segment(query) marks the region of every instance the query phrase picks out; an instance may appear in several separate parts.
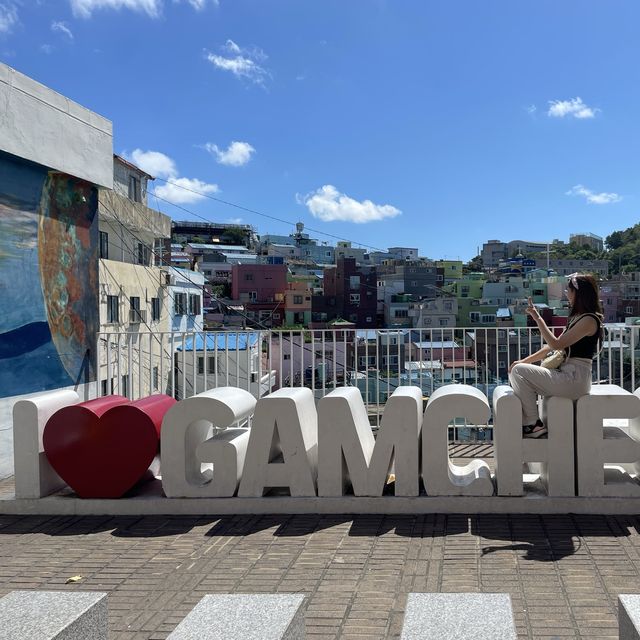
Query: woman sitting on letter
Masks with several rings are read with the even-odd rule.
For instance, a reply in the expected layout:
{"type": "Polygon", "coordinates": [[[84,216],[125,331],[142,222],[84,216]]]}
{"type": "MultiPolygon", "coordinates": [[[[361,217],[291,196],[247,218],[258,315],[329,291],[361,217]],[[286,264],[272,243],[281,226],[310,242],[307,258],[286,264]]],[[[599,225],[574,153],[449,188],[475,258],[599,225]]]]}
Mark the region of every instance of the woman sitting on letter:
{"type": "Polygon", "coordinates": [[[527,312],[537,324],[545,344],[540,350],[512,363],[509,368],[509,380],[516,396],[521,400],[523,413],[523,437],[534,438],[546,436],[548,427],[540,420],[537,405],[537,396],[559,396],[575,400],[589,392],[591,388],[592,359],[596,355],[602,335],[603,314],[599,298],[598,286],[593,276],[575,273],[569,277],[566,293],[571,308],[566,330],[557,338],[546,324],[529,298],[527,312]],[[542,360],[553,350],[563,350],[567,357],[558,368],[549,368],[532,364],[542,360]]]}

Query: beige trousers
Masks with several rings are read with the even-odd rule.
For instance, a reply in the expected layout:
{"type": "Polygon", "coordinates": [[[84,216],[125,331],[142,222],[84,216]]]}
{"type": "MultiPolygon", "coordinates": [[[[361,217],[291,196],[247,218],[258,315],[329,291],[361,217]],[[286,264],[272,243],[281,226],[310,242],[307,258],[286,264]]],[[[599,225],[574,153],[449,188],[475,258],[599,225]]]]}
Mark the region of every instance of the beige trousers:
{"type": "Polygon", "coordinates": [[[590,360],[579,358],[568,358],[559,369],[552,370],[530,364],[515,364],[509,376],[509,380],[516,396],[522,401],[523,425],[533,425],[539,417],[537,402],[538,396],[556,396],[569,398],[575,400],[589,392],[591,388],[591,371],[592,365],[590,360]]]}

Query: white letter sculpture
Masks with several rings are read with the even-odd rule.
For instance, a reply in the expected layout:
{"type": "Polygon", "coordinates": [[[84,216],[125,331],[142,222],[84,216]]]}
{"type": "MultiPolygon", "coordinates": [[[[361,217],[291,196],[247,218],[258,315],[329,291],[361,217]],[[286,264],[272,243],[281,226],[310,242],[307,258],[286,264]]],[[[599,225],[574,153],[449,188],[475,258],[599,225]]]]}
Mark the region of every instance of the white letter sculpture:
{"type": "Polygon", "coordinates": [[[312,391],[306,388],[283,388],[259,400],[255,409],[242,478],[238,492],[239,497],[262,497],[265,491],[271,488],[289,487],[291,496],[302,497],[316,496],[317,454],[317,441],[318,429],[316,408],[312,391]],[[283,462],[274,461],[281,453],[283,462]]]}
{"type": "Polygon", "coordinates": [[[349,387],[337,389],[321,399],[318,406],[319,420],[319,447],[318,496],[342,496],[349,481],[356,496],[381,496],[390,472],[395,469],[395,495],[417,496],[419,492],[419,436],[422,422],[421,418],[422,396],[419,387],[407,386],[397,388],[386,403],[377,441],[374,437],[360,392],[357,388],[349,387]]]}
{"type": "Polygon", "coordinates": [[[604,464],[630,464],[637,474],[640,468],[640,393],[633,394],[616,385],[593,385],[590,394],[579,398],[576,404],[576,448],[578,491],[578,496],[601,497],[631,497],[640,495],[640,486],[635,482],[615,482],[616,476],[620,476],[614,469],[604,470],[604,464]],[[630,434],[625,433],[620,427],[603,427],[603,420],[609,418],[630,419],[630,434]]]}
{"type": "Polygon", "coordinates": [[[477,459],[464,466],[458,466],[451,463],[448,456],[448,424],[455,418],[463,417],[471,419],[475,424],[487,424],[490,413],[488,401],[485,395],[473,386],[456,384],[442,387],[436,390],[430,398],[424,413],[422,436],[422,475],[427,494],[431,496],[445,495],[489,496],[493,495],[494,489],[489,467],[484,461],[477,459]]]}
{"type": "Polygon", "coordinates": [[[233,497],[241,475],[249,437],[247,428],[228,429],[208,438],[213,428],[224,429],[250,416],[254,410],[256,401],[252,394],[243,389],[232,387],[222,387],[201,393],[175,404],[164,417],[161,433],[161,468],[163,489],[167,497],[233,497]],[[202,463],[213,463],[213,473],[209,470],[202,472],[202,463]]]}
{"type": "Polygon", "coordinates": [[[500,496],[523,496],[523,464],[528,463],[530,471],[539,473],[547,488],[548,496],[575,496],[573,429],[573,400],[554,396],[543,398],[543,417],[548,429],[548,439],[524,439],[522,433],[522,405],[511,386],[497,386],[493,395],[494,426],[493,430],[495,451],[497,492],[500,496]]]}
{"type": "Polygon", "coordinates": [[[51,467],[44,453],[42,435],[48,419],[60,409],[78,403],[80,399],[78,394],[72,390],[57,390],[28,399],[17,401],[13,409],[13,419],[15,492],[16,498],[35,499],[48,495],[65,486],[65,483],[51,467]]]}

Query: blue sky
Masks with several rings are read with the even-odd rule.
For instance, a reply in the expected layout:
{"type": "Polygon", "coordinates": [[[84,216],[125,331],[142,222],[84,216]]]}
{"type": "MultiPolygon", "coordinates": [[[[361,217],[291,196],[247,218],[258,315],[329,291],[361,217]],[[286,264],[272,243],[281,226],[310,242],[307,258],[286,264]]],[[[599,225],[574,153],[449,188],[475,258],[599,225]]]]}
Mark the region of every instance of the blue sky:
{"type": "Polygon", "coordinates": [[[176,185],[156,180],[159,199],[149,203],[179,220],[192,217],[166,203],[168,199],[205,218],[253,224],[260,233],[290,233],[293,227],[227,206],[175,186],[179,185],[295,223],[373,247],[417,246],[426,257],[470,259],[486,239],[567,240],[570,233],[588,231],[604,236],[639,222],[638,166],[640,97],[640,4],[635,0],[525,1],[321,0],[0,0],[0,52],[2,61],[114,121],[114,149],[176,185]]]}

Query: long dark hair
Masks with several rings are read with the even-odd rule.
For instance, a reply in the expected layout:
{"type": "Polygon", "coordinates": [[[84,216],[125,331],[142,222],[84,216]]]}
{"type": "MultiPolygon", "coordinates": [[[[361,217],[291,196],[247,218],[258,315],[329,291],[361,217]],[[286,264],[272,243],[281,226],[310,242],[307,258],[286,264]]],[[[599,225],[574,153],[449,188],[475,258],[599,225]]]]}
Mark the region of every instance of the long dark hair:
{"type": "Polygon", "coordinates": [[[599,296],[599,290],[597,282],[593,276],[589,274],[576,274],[569,276],[568,287],[575,293],[574,302],[571,309],[569,320],[579,315],[586,313],[592,313],[597,315],[602,323],[604,317],[603,310],[599,296]]]}

